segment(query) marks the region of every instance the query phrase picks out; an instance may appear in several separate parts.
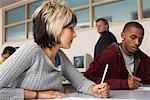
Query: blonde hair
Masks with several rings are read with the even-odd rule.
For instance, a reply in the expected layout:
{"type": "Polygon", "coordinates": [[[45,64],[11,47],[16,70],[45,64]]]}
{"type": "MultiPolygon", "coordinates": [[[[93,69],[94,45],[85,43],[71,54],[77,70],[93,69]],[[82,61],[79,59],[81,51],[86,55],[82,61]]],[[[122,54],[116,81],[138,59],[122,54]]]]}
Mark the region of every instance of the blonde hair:
{"type": "MultiPolygon", "coordinates": [[[[52,43],[47,43],[50,44],[43,47],[50,47],[50,48],[54,46],[58,43],[60,43],[59,37],[61,32],[63,29],[65,27],[69,25],[70,26],[75,27],[75,26],[77,22],[76,16],[75,15],[71,9],[67,7],[64,3],[62,3],[58,0],[49,0],[45,2],[42,5],[36,9],[33,15],[33,25],[34,23],[33,28],[34,28],[37,29],[38,28],[35,28],[37,23],[38,24],[39,24],[43,25],[44,23],[44,25],[43,28],[40,29],[44,30],[44,28],[47,33],[47,37],[48,36],[50,40],[52,36],[53,37],[52,40],[54,39],[55,41],[51,44],[52,43]],[[36,21],[38,22],[35,22],[36,21]],[[41,21],[43,22],[40,22],[41,21]]],[[[36,33],[39,31],[35,30],[33,33],[35,34],[33,35],[38,34],[43,34],[41,33],[36,33]]],[[[34,37],[36,43],[36,37],[38,36],[34,37]]],[[[40,26],[37,27],[39,28],[40,26]]]]}

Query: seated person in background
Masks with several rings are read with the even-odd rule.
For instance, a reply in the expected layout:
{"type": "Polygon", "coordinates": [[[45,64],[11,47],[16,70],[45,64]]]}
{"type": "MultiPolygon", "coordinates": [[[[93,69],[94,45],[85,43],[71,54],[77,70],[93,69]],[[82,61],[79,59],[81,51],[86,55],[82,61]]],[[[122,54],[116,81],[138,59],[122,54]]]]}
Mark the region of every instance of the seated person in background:
{"type": "Polygon", "coordinates": [[[114,43],[109,46],[91,63],[89,68],[85,73],[84,75],[89,79],[97,83],[100,83],[102,79],[102,77],[106,63],[107,64],[109,65],[107,73],[105,78],[105,82],[106,82],[110,85],[110,89],[135,89],[139,87],[143,84],[150,84],[150,57],[149,57],[140,50],[139,47],[141,45],[144,35],[144,29],[142,25],[140,23],[136,22],[129,22],[124,26],[123,31],[121,34],[122,39],[122,43],[119,44],[115,43],[114,43]],[[131,69],[129,70],[133,73],[129,74],[129,72],[127,69],[131,69]]]}
{"type": "Polygon", "coordinates": [[[16,50],[14,47],[8,46],[6,47],[5,47],[2,53],[2,59],[0,60],[0,64],[2,64],[9,56],[13,54],[16,50]]]}
{"type": "Polygon", "coordinates": [[[114,42],[117,42],[116,38],[109,30],[109,24],[107,20],[103,18],[100,18],[96,20],[96,25],[97,31],[100,35],[100,36],[95,46],[94,51],[94,59],[95,59],[97,55],[103,51],[107,46],[114,42]]]}
{"type": "Polygon", "coordinates": [[[71,46],[73,40],[76,36],[74,29],[77,23],[76,17],[72,10],[66,6],[58,0],[48,0],[35,10],[33,14],[33,28],[34,42],[28,42],[20,47],[16,52],[3,63],[0,67],[0,100],[20,100],[36,98],[40,99],[63,98],[67,95],[61,92],[62,88],[62,75],[80,92],[81,92],[93,95],[97,97],[105,97],[105,98],[109,96],[109,87],[106,83],[100,84],[96,84],[85,77],[80,73],[77,70],[72,64],[64,53],[60,48],[69,49],[71,46]]]}

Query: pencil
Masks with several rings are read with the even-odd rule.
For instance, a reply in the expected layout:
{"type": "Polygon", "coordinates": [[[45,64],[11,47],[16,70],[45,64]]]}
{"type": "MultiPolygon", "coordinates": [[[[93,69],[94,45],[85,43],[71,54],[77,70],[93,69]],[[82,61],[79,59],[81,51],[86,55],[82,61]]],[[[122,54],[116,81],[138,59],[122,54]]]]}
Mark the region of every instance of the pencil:
{"type": "Polygon", "coordinates": [[[133,75],[130,69],[129,70],[129,66],[128,68],[126,64],[125,66],[126,68],[131,77],[133,77],[133,75]]]}
{"type": "Polygon", "coordinates": [[[103,76],[101,81],[101,85],[103,83],[108,69],[108,65],[107,63],[103,74],[103,76]]]}

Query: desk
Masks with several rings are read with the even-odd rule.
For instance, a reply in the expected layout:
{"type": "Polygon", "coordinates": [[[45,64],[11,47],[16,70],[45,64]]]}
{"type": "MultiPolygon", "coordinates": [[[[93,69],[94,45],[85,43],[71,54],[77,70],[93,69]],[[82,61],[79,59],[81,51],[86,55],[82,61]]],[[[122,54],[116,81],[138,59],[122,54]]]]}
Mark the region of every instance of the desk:
{"type": "MultiPolygon", "coordinates": [[[[114,100],[123,99],[126,100],[124,99],[133,100],[138,100],[136,99],[141,100],[150,100],[150,91],[143,91],[139,90],[141,91],[135,90],[111,90],[110,93],[111,97],[110,95],[110,99],[109,97],[108,100],[114,100]]],[[[70,94],[71,97],[75,97],[90,98],[96,98],[92,100],[97,100],[96,97],[80,93],[76,93],[78,92],[70,94]]]]}
{"type": "Polygon", "coordinates": [[[149,89],[143,90],[145,89],[129,90],[110,90],[110,96],[111,94],[110,98],[105,99],[103,98],[97,98],[93,96],[81,93],[76,92],[72,93],[70,93],[68,98],[58,99],[59,98],[55,99],[43,99],[46,100],[150,100],[150,87],[146,87],[149,89]]]}

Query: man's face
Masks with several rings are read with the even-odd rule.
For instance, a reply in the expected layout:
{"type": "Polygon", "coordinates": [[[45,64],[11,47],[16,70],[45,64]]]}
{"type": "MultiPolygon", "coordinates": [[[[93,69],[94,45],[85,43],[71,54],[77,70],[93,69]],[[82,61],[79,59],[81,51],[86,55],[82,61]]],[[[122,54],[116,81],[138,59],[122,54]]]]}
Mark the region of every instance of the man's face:
{"type": "Polygon", "coordinates": [[[143,38],[144,33],[143,32],[141,29],[133,27],[129,28],[126,32],[122,33],[121,38],[122,36],[122,46],[123,50],[126,54],[127,55],[129,56],[133,54],[138,50],[140,45],[141,45],[143,38]]]}
{"type": "Polygon", "coordinates": [[[106,24],[104,22],[100,20],[101,21],[96,22],[96,26],[97,30],[100,34],[103,32],[108,30],[108,25],[104,25],[106,24]]]}

